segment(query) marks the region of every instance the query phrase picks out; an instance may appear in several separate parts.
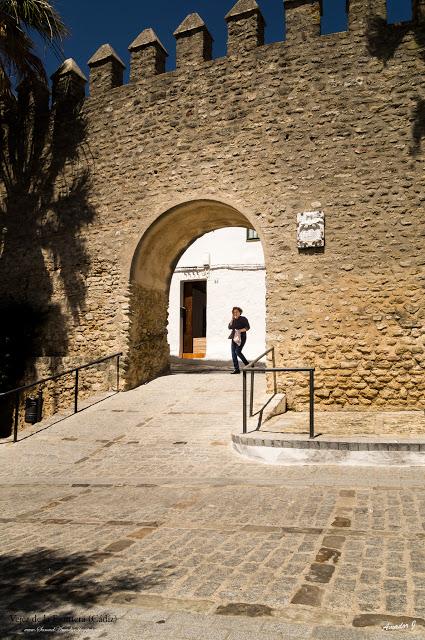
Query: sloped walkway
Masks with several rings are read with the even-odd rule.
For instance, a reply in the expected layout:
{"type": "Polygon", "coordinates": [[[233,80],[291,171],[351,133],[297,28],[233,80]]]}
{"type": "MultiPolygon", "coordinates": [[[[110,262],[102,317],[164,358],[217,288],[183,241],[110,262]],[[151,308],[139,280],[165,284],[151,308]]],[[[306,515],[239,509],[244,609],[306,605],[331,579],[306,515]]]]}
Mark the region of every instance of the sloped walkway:
{"type": "Polygon", "coordinates": [[[160,639],[276,640],[280,638],[327,640],[381,640],[389,638],[425,637],[425,470],[421,468],[354,467],[273,467],[245,460],[231,450],[230,435],[241,422],[241,377],[220,373],[171,374],[126,394],[119,394],[32,435],[15,444],[0,442],[0,572],[3,584],[0,617],[0,637],[14,639],[38,625],[37,637],[61,638],[160,639]],[[387,625],[399,626],[388,635],[387,625]]]}

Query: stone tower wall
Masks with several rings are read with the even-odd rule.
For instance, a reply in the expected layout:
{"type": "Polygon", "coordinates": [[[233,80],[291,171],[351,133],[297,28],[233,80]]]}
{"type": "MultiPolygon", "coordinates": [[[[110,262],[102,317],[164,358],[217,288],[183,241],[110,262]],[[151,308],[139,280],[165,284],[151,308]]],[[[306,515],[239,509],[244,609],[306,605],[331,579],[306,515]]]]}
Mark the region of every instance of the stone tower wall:
{"type": "MultiPolygon", "coordinates": [[[[55,181],[53,201],[64,195],[70,184],[84,176],[84,200],[71,198],[64,208],[67,224],[59,225],[56,238],[40,250],[47,291],[42,299],[57,311],[46,326],[63,350],[33,354],[86,360],[122,349],[127,356],[127,372],[134,369],[129,350],[131,327],[143,337],[146,371],[127,378],[128,387],[161,371],[166,361],[165,319],[166,289],[147,291],[131,278],[131,266],[140,238],[161,215],[180,203],[208,199],[233,205],[258,232],[263,243],[267,273],[267,340],[277,348],[277,363],[283,366],[316,366],[317,397],[322,408],[422,408],[425,394],[425,249],[425,162],[424,22],[388,26],[381,14],[381,0],[350,0],[350,31],[320,37],[315,26],[301,21],[315,20],[320,2],[288,1],[288,40],[252,48],[234,45],[239,32],[246,43],[252,2],[241,13],[241,28],[233,15],[231,25],[233,55],[206,61],[205,31],[197,24],[180,38],[182,52],[191,44],[190,65],[179,63],[177,70],[143,78],[131,74],[131,83],[101,92],[101,84],[83,106],[84,137],[78,144],[79,153],[68,159],[55,181]],[[321,209],[325,214],[325,249],[297,250],[297,213],[321,209]],[[55,262],[55,243],[63,245],[66,265],[55,262]],[[66,279],[65,268],[73,271],[77,290],[66,279]],[[70,235],[78,240],[79,253],[69,242],[70,235]]],[[[34,249],[21,227],[13,229],[8,250],[20,260],[21,270],[31,272],[34,249]]],[[[3,287],[35,302],[39,294],[26,286],[24,294],[12,260],[3,261],[3,287]]],[[[299,408],[307,397],[300,378],[284,379],[291,406],[299,408]]],[[[159,255],[158,260],[174,260],[179,256],[159,255]]],[[[96,77],[107,84],[96,63],[96,77]]],[[[39,234],[47,232],[40,221],[39,234]]]]}

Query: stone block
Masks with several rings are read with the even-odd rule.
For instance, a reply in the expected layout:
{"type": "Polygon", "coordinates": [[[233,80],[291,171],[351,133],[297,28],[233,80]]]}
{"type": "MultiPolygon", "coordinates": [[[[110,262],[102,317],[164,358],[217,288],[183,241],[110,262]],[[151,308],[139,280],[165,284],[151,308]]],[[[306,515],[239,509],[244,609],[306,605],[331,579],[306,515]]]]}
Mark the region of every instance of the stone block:
{"type": "Polygon", "coordinates": [[[139,35],[131,44],[128,49],[131,53],[130,78],[130,82],[135,82],[161,74],[165,72],[166,59],[168,54],[155,32],[151,29],[144,29],[139,35]]]}
{"type": "Polygon", "coordinates": [[[112,89],[123,84],[123,73],[125,68],[124,64],[112,47],[108,44],[104,44],[98,49],[88,62],[90,69],[90,93],[92,97],[97,95],[106,93],[112,89]]]}
{"type": "Polygon", "coordinates": [[[201,17],[196,13],[191,13],[179,26],[174,33],[177,48],[176,57],[177,69],[188,68],[196,66],[212,59],[212,47],[213,39],[201,17]]]}
{"type": "Polygon", "coordinates": [[[225,18],[227,23],[228,31],[228,38],[227,51],[228,55],[236,55],[243,54],[254,48],[264,44],[264,36],[265,22],[256,0],[239,0],[228,13],[225,18]]]}
{"type": "Polygon", "coordinates": [[[286,41],[289,43],[303,43],[320,36],[321,28],[322,0],[285,0],[285,9],[286,41]]]}

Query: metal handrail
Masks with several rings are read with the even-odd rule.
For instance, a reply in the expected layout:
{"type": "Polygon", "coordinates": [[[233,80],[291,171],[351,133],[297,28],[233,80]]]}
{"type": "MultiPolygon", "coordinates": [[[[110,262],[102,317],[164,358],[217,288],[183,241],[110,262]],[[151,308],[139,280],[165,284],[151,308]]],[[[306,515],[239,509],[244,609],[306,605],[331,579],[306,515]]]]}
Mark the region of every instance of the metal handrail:
{"type": "Polygon", "coordinates": [[[254,364],[255,364],[265,356],[269,353],[272,352],[274,353],[275,347],[273,346],[267,350],[262,354],[248,364],[245,368],[246,369],[252,368],[254,364]]]}
{"type": "Polygon", "coordinates": [[[274,394],[260,411],[260,415],[265,407],[277,393],[276,372],[309,372],[309,421],[310,439],[315,438],[314,427],[314,376],[315,368],[284,368],[275,366],[275,357],[274,346],[263,354],[253,361],[242,370],[243,378],[243,433],[247,434],[247,376],[249,373],[251,378],[250,397],[250,418],[253,414],[254,377],[258,373],[274,373],[274,394]],[[272,351],[273,367],[269,368],[254,368],[254,366],[259,360],[272,351]]]}
{"type": "MultiPolygon", "coordinates": [[[[250,389],[250,418],[254,415],[253,411],[254,395],[254,365],[270,353],[272,353],[272,363],[275,368],[275,347],[273,346],[267,350],[250,363],[244,368],[245,370],[249,369],[250,376],[251,380],[250,389]]],[[[259,413],[261,413],[267,405],[277,394],[277,379],[275,371],[273,374],[274,388],[272,396],[262,408],[259,413]]]]}
{"type": "Polygon", "coordinates": [[[68,374],[73,373],[77,370],[80,370],[103,362],[113,358],[122,356],[124,353],[120,352],[89,363],[54,375],[47,378],[41,379],[33,383],[16,388],[13,389],[6,392],[0,392],[0,396],[4,397],[18,391],[22,391],[55,379],[68,374]]]}
{"type": "Polygon", "coordinates": [[[78,399],[79,371],[115,358],[117,358],[116,373],[116,390],[118,393],[120,384],[119,373],[119,362],[120,358],[123,354],[123,351],[115,354],[101,358],[91,362],[39,380],[35,382],[12,389],[6,392],[0,392],[0,399],[15,393],[14,429],[13,427],[13,442],[17,442],[19,415],[20,394],[24,391],[50,381],[55,380],[61,377],[75,373],[74,396],[74,414],[78,412],[78,399]]]}

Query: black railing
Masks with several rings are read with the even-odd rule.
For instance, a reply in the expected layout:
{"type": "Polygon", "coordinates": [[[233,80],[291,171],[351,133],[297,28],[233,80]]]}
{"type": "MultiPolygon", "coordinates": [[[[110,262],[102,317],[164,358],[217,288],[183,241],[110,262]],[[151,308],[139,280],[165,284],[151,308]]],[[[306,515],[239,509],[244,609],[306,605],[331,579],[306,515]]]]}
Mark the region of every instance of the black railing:
{"type": "MultiPolygon", "coordinates": [[[[249,370],[250,376],[250,398],[249,415],[251,418],[254,414],[253,410],[254,398],[254,386],[255,382],[254,373],[254,365],[258,363],[261,359],[271,353],[273,369],[275,366],[275,349],[276,348],[272,347],[266,351],[245,367],[245,370],[249,370]]],[[[276,371],[273,374],[273,394],[263,406],[257,413],[261,416],[265,408],[272,400],[277,394],[277,382],[276,371]]]]}
{"type": "Polygon", "coordinates": [[[8,391],[0,394],[0,399],[4,398],[8,396],[15,395],[14,423],[13,426],[13,442],[17,442],[19,418],[20,397],[22,392],[40,385],[62,377],[68,375],[75,373],[74,394],[74,414],[78,412],[79,371],[116,358],[116,391],[119,391],[120,378],[119,377],[119,368],[120,358],[123,354],[120,352],[74,368],[37,381],[8,391]]]}
{"type": "Polygon", "coordinates": [[[275,349],[272,347],[258,357],[243,369],[243,433],[247,434],[247,425],[248,421],[247,410],[247,376],[250,375],[251,380],[250,391],[249,418],[254,415],[253,407],[254,401],[254,388],[255,374],[260,373],[273,373],[273,394],[264,405],[257,413],[261,416],[265,408],[277,394],[277,382],[276,373],[281,372],[309,372],[309,436],[311,439],[315,437],[314,428],[314,368],[283,368],[275,366],[275,349]],[[272,362],[273,366],[270,368],[255,368],[254,365],[271,352],[272,354],[272,362]]]}

